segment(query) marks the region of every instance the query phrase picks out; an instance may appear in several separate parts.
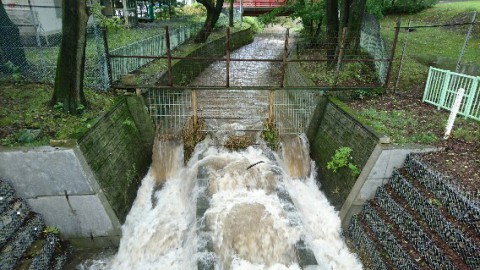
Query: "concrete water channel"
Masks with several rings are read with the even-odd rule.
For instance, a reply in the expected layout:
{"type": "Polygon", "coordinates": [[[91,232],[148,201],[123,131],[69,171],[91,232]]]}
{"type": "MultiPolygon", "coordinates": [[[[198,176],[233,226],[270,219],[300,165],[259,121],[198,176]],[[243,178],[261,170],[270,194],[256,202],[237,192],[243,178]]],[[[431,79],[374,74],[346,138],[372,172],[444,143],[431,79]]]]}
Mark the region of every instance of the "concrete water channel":
{"type": "MultiPolygon", "coordinates": [[[[249,89],[248,85],[279,85],[281,63],[255,62],[232,64],[232,85],[241,86],[242,90],[200,90],[195,93],[197,106],[190,106],[192,97],[185,93],[176,97],[175,104],[184,105],[184,109],[174,111],[161,121],[177,120],[176,112],[191,111],[185,115],[193,115],[192,108],[196,107],[198,117],[204,119],[207,138],[198,145],[189,162],[183,166],[182,144],[163,141],[157,137],[153,151],[154,161],[138,192],[137,197],[122,229],[122,237],[117,255],[94,261],[86,261],[80,266],[95,269],[216,269],[346,269],[360,269],[361,265],[353,254],[349,252],[342,240],[338,214],[316,186],[315,168],[309,157],[308,143],[305,136],[298,136],[304,131],[315,106],[315,95],[304,93],[311,101],[295,111],[287,92],[249,89]],[[274,112],[276,124],[280,127],[281,144],[279,151],[271,151],[259,135],[274,112]],[[230,151],[220,147],[230,135],[241,136],[246,134],[253,137],[254,145],[244,150],[230,151]],[[299,122],[301,117],[303,122],[303,130],[289,128],[293,122],[299,122]],[[275,109],[270,105],[274,98],[275,109]]],[[[252,43],[232,52],[232,58],[262,58],[281,59],[283,55],[285,32],[274,27],[255,37],[252,43]]],[[[198,85],[224,82],[225,66],[223,62],[215,62],[203,71],[190,85],[198,85]]]]}

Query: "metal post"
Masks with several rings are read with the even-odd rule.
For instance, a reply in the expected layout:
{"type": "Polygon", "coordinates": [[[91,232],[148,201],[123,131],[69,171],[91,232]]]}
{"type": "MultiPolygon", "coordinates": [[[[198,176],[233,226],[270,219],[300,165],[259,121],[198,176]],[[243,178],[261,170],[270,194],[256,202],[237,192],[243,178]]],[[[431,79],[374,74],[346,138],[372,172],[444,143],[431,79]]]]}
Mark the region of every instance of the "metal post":
{"type": "Polygon", "coordinates": [[[243,17],[243,0],[240,0],[240,29],[242,29],[243,17]]]}
{"type": "Polygon", "coordinates": [[[284,86],[285,75],[287,66],[288,52],[288,46],[289,32],[289,28],[287,28],[286,31],[285,35],[284,48],[283,61],[281,77],[280,87],[283,88],[284,86]]]}
{"type": "Polygon", "coordinates": [[[460,65],[466,48],[468,44],[469,38],[470,40],[471,33],[476,21],[477,12],[475,10],[473,15],[471,23],[465,39],[464,44],[459,57],[456,67],[455,72],[459,72],[460,65]]]}
{"type": "Polygon", "coordinates": [[[166,51],[167,56],[167,60],[168,76],[168,84],[169,86],[173,86],[173,82],[172,65],[171,52],[170,41],[170,37],[169,30],[168,26],[165,26],[165,33],[167,52],[166,51]]]}
{"type": "Polygon", "coordinates": [[[193,117],[193,127],[195,131],[197,126],[198,121],[197,104],[197,90],[193,89],[192,92],[192,99],[193,117]]]}
{"type": "Polygon", "coordinates": [[[411,19],[409,19],[408,24],[406,31],[407,31],[405,36],[403,45],[401,58],[398,71],[395,85],[393,91],[393,93],[395,93],[400,79],[402,66],[403,66],[403,62],[406,54],[406,48],[409,34],[410,30],[411,19]]]}
{"type": "Polygon", "coordinates": [[[269,106],[268,113],[268,127],[270,130],[273,126],[273,116],[274,118],[273,112],[274,94],[274,90],[269,90],[268,101],[269,106]]]}
{"type": "Polygon", "coordinates": [[[230,27],[227,27],[226,45],[226,87],[228,88],[230,85],[230,27]]]}
{"type": "Polygon", "coordinates": [[[387,73],[386,78],[385,87],[389,88],[388,87],[389,79],[392,68],[392,64],[394,60],[394,57],[397,44],[398,40],[399,31],[400,31],[401,22],[401,18],[399,17],[397,21],[397,22],[394,35],[394,39],[392,48],[391,55],[389,60],[390,62],[387,73]]]}
{"type": "Polygon", "coordinates": [[[107,67],[107,72],[108,80],[110,87],[112,84],[113,79],[112,75],[111,60],[109,52],[108,43],[107,32],[106,28],[102,28],[102,34],[104,49],[106,63],[107,67]]]}
{"type": "Polygon", "coordinates": [[[335,77],[334,86],[337,86],[338,82],[339,75],[341,63],[343,58],[344,51],[346,39],[347,27],[345,27],[342,29],[342,33],[340,46],[339,53],[337,61],[336,69],[335,73],[335,77]]]}

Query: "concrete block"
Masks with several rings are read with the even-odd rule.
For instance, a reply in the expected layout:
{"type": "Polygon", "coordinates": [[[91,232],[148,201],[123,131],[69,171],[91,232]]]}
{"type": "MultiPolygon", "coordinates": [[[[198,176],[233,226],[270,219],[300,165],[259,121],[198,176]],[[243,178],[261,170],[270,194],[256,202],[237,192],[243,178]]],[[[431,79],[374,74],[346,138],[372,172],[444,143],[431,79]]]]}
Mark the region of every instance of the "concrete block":
{"type": "Polygon", "coordinates": [[[18,196],[25,198],[33,198],[41,196],[63,195],[66,190],[68,194],[93,194],[93,190],[87,180],[84,172],[74,153],[73,149],[61,149],[50,147],[39,147],[21,151],[0,151],[0,176],[10,181],[14,187],[18,196]]]}
{"type": "Polygon", "coordinates": [[[354,200],[353,204],[363,204],[365,201],[373,198],[378,187],[382,186],[387,180],[386,178],[369,178],[363,185],[355,200],[354,200]]]}
{"type": "Polygon", "coordinates": [[[32,210],[36,212],[41,213],[47,226],[55,226],[59,228],[61,232],[66,238],[73,237],[77,238],[81,237],[112,236],[120,235],[120,225],[117,219],[108,214],[97,195],[88,195],[84,196],[69,196],[68,199],[64,196],[52,196],[33,199],[28,200],[32,210]]]}

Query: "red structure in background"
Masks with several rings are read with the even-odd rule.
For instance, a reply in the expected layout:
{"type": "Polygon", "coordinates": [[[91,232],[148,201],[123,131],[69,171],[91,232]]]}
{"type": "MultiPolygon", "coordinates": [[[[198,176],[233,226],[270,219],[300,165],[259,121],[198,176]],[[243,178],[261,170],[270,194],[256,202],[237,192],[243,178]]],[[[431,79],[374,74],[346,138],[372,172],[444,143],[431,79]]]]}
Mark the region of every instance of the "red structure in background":
{"type": "MultiPolygon", "coordinates": [[[[242,0],[243,14],[245,16],[256,16],[269,12],[275,8],[280,7],[282,7],[286,5],[286,0],[242,0]]],[[[240,6],[240,0],[235,0],[234,5],[237,8],[241,7],[240,6]]],[[[228,7],[228,3],[227,2],[224,6],[224,7],[228,7]]],[[[287,14],[278,14],[281,15],[289,15],[287,14]]]]}

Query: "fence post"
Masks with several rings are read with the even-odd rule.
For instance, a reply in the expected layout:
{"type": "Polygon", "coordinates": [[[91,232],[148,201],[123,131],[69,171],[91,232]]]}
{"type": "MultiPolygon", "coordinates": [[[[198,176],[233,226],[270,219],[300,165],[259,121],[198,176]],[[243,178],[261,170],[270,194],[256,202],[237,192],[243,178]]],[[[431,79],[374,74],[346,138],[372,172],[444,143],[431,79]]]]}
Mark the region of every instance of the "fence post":
{"type": "Polygon", "coordinates": [[[193,89],[192,92],[192,100],[193,118],[193,127],[195,131],[197,126],[198,121],[197,106],[197,93],[196,89],[193,89]]]}
{"type": "Polygon", "coordinates": [[[270,130],[273,126],[273,116],[274,118],[273,112],[274,94],[274,90],[269,90],[268,101],[269,106],[268,113],[268,127],[270,130]]]}
{"type": "Polygon", "coordinates": [[[466,118],[470,117],[471,112],[473,104],[474,99],[476,94],[476,90],[478,86],[480,78],[478,77],[474,79],[473,80],[467,99],[468,97],[467,102],[464,113],[466,118]]]}
{"type": "Polygon", "coordinates": [[[462,48],[461,52],[458,59],[455,71],[456,72],[457,72],[458,74],[461,62],[461,61],[465,52],[469,40],[471,36],[471,33],[476,21],[477,12],[475,10],[473,15],[471,23],[465,39],[464,44],[462,48]]]}
{"type": "Polygon", "coordinates": [[[171,61],[172,61],[171,57],[170,38],[169,30],[168,26],[165,26],[165,33],[167,54],[167,58],[168,76],[168,84],[169,86],[173,86],[173,78],[172,69],[172,65],[171,61]]]}
{"type": "Polygon", "coordinates": [[[402,66],[403,66],[403,62],[405,57],[406,52],[406,48],[409,34],[410,30],[411,19],[408,20],[408,25],[406,31],[407,31],[405,36],[403,45],[401,58],[398,71],[397,73],[397,77],[393,91],[393,93],[395,93],[400,79],[402,66]]]}
{"type": "Polygon", "coordinates": [[[284,46],[283,63],[281,73],[281,78],[280,87],[283,88],[284,86],[284,82],[287,65],[288,51],[288,46],[289,32],[289,28],[286,28],[284,46]]]}
{"type": "Polygon", "coordinates": [[[392,49],[391,53],[389,66],[387,72],[385,84],[386,87],[388,88],[389,79],[392,68],[392,64],[394,59],[395,52],[398,40],[399,31],[400,31],[401,22],[401,18],[399,17],[397,20],[394,36],[394,40],[393,42],[392,49]]]}
{"type": "Polygon", "coordinates": [[[427,95],[428,97],[430,96],[430,92],[431,80],[433,80],[432,76],[433,77],[436,77],[433,75],[432,68],[430,65],[425,89],[424,92],[423,99],[422,97],[422,102],[426,102],[424,101],[427,100],[427,95]]]}
{"type": "Polygon", "coordinates": [[[109,86],[113,85],[112,84],[113,79],[112,74],[111,61],[108,44],[107,32],[106,28],[102,28],[102,35],[104,47],[105,57],[107,69],[107,73],[109,86]]]}
{"type": "Polygon", "coordinates": [[[227,36],[226,37],[226,87],[228,88],[230,85],[230,27],[227,27],[226,31],[227,36]]]}
{"type": "Polygon", "coordinates": [[[445,99],[448,88],[448,86],[450,82],[451,76],[451,72],[449,71],[444,71],[446,72],[445,77],[445,81],[443,82],[440,95],[441,95],[440,98],[437,108],[438,109],[439,109],[444,106],[445,99]]]}

